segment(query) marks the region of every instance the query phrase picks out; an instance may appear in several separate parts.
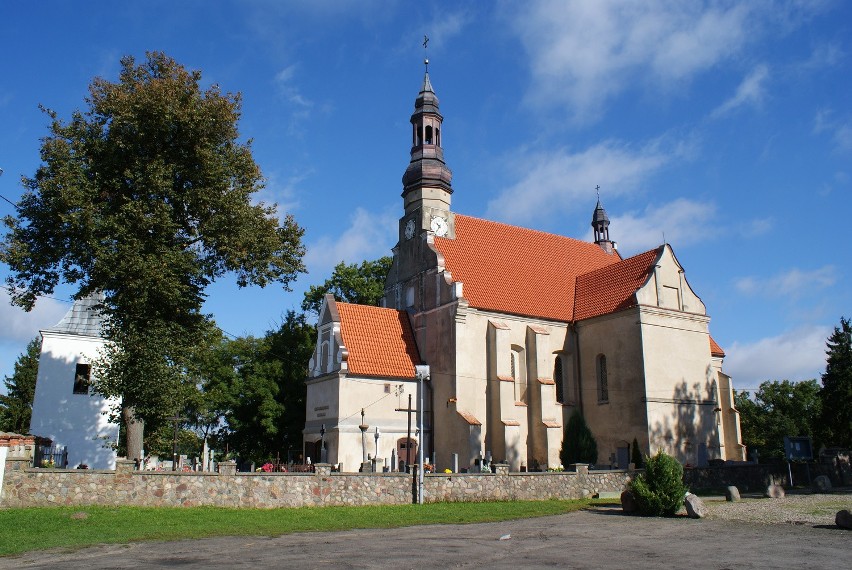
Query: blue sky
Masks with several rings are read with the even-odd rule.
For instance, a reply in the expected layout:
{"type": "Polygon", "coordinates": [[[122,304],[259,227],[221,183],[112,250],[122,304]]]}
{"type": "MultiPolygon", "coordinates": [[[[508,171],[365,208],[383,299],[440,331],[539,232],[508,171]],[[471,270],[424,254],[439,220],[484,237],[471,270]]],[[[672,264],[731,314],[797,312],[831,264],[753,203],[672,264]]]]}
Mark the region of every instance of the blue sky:
{"type": "MultiPolygon", "coordinates": [[[[261,334],[278,323],[284,310],[297,309],[307,286],[323,282],[338,261],[355,262],[388,254],[396,239],[402,176],[409,159],[409,117],[423,77],[423,35],[429,35],[430,78],[442,104],[445,157],[454,174],[453,211],[589,240],[597,184],[622,254],[632,255],[669,241],[712,318],[710,331],[728,353],[725,366],[738,388],[755,388],[763,379],[814,379],[824,370],[824,342],[841,315],[852,316],[849,242],[852,207],[852,2],[529,1],[519,2],[270,1],[3,2],[0,29],[4,55],[0,83],[0,195],[15,202],[21,194],[20,175],[33,175],[39,163],[39,139],[47,133],[47,117],[37,109],[40,103],[66,117],[84,104],[88,84],[95,75],[115,80],[123,54],[143,58],[146,50],[162,50],[189,68],[202,70],[204,81],[243,95],[242,136],[253,139],[254,154],[268,181],[260,198],[277,203],[306,229],[308,275],[301,277],[290,294],[279,287],[239,289],[227,278],[210,288],[206,307],[229,334],[261,334]]],[[[64,315],[71,289],[63,287],[28,314],[8,304],[8,295],[0,290],[0,374],[7,375],[29,339],[64,315]]],[[[0,201],[0,216],[14,213],[10,204],[0,201]]]]}

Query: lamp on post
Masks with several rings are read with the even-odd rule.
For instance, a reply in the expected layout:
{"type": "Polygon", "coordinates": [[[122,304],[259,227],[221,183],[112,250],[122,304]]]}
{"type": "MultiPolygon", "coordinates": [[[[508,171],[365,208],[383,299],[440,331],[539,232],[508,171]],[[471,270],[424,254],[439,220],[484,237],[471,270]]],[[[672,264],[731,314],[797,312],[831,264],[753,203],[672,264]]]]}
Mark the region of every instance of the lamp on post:
{"type": "Polygon", "coordinates": [[[380,430],[378,426],[376,426],[375,431],[374,440],[375,438],[375,453],[374,458],[378,458],[378,444],[380,437],[380,430]]]}
{"type": "Polygon", "coordinates": [[[321,437],[320,456],[319,458],[321,463],[326,463],[325,450],[324,439],[326,431],[324,422],[321,426],[320,433],[321,437]]]}
{"type": "Polygon", "coordinates": [[[425,440],[424,421],[424,381],[428,381],[430,377],[430,369],[429,365],[415,365],[416,377],[418,381],[418,401],[417,414],[419,435],[418,446],[418,504],[423,504],[424,476],[424,460],[423,441],[425,440]]]}

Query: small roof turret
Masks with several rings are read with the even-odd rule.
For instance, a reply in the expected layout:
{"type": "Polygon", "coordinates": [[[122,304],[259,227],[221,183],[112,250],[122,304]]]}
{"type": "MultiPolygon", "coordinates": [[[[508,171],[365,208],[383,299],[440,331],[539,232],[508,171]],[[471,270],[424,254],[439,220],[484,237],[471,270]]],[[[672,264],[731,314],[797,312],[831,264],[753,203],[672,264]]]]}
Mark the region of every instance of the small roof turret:
{"type": "Polygon", "coordinates": [[[595,188],[598,192],[598,200],[593,215],[591,225],[594,231],[594,242],[599,245],[602,249],[608,253],[612,253],[614,249],[614,243],[609,239],[608,228],[610,222],[605,210],[600,202],[599,186],[595,188]]]}

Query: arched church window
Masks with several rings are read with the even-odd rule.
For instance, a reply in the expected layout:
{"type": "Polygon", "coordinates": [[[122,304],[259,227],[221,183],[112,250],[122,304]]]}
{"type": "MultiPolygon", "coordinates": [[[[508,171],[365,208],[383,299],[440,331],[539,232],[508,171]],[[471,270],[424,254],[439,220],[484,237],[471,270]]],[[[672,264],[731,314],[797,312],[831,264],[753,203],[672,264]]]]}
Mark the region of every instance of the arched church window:
{"type": "Polygon", "coordinates": [[[426,126],[425,131],[425,144],[433,144],[433,130],[432,126],[426,126]]]}
{"type": "Polygon", "coordinates": [[[554,362],[553,379],[555,383],[556,391],[556,401],[561,404],[565,403],[564,390],[563,363],[560,355],[556,355],[554,362]]]}
{"type": "Polygon", "coordinates": [[[518,346],[513,346],[511,352],[511,374],[514,381],[515,393],[515,401],[518,403],[527,403],[528,391],[526,372],[524,364],[524,357],[523,348],[518,346]]]}
{"type": "Polygon", "coordinates": [[[329,355],[329,344],[327,341],[322,343],[321,348],[321,354],[320,367],[321,373],[328,372],[330,368],[329,355]]]}
{"type": "Polygon", "coordinates": [[[440,129],[436,127],[435,130],[435,144],[439,146],[441,145],[440,129]]]}
{"type": "Polygon", "coordinates": [[[608,377],[607,364],[605,355],[601,354],[597,356],[598,397],[599,395],[599,402],[608,402],[608,377]]]}

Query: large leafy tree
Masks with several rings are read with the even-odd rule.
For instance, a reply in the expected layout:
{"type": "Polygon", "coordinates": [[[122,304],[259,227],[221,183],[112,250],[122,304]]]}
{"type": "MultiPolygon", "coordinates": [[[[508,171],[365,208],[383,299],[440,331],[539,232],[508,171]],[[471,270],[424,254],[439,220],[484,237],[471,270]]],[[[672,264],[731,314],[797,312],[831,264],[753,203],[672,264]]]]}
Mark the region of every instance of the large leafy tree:
{"type": "Polygon", "coordinates": [[[811,436],[814,440],[815,448],[819,448],[819,422],[821,406],[819,383],[815,380],[798,382],[784,381],[766,381],[761,384],[753,399],[749,398],[747,391],[735,393],[735,404],[740,414],[743,442],[749,450],[757,450],[762,458],[784,458],[783,436],[811,436]]]}
{"type": "Polygon", "coordinates": [[[131,57],[123,58],[118,82],[97,78],[91,84],[85,111],[75,111],[67,122],[48,109],[50,131],[41,144],[42,163],[34,177],[23,179],[27,190],[17,206],[17,216],[4,219],[8,231],[0,249],[0,259],[9,265],[13,302],[29,311],[38,295],[51,293],[60,280],[77,285],[76,298],[100,291],[104,296],[102,309],[107,318],[106,335],[113,344],[112,358],[121,359],[121,365],[109,364],[98,373],[95,386],[102,394],[122,397],[125,408],[143,420],[163,417],[179,409],[187,352],[210,328],[201,310],[207,285],[228,272],[235,273],[239,286],[281,283],[286,288],[303,268],[302,230],[290,216],[279,219],[276,206],[252,201],[264,182],[248,143],[240,142],[237,126],[241,107],[240,94],[222,93],[217,85],[202,89],[200,72],[187,70],[165,54],[153,52],[140,65],[131,57]]]}
{"type": "Polygon", "coordinates": [[[826,444],[848,447],[852,446],[852,326],[848,318],[841,318],[839,327],[835,327],[834,331],[827,341],[827,359],[826,370],[822,377],[822,390],[820,394],[822,405],[822,425],[826,444]]]}
{"type": "Polygon", "coordinates": [[[29,342],[24,353],[20,355],[15,363],[13,375],[4,379],[7,395],[0,395],[0,431],[24,434],[29,433],[33,401],[37,377],[41,344],[40,338],[36,337],[29,342]]]}
{"type": "Polygon", "coordinates": [[[260,338],[242,337],[222,342],[207,361],[206,369],[202,374],[203,395],[197,427],[204,423],[215,426],[215,444],[221,450],[225,445],[243,460],[261,461],[279,456],[284,459],[289,448],[298,452],[301,448],[301,432],[305,424],[306,370],[315,340],[315,328],[307,323],[304,315],[290,311],[285,316],[281,326],[260,338]]]}
{"type": "Polygon", "coordinates": [[[392,263],[392,257],[385,256],[373,261],[365,261],[360,264],[346,264],[342,262],[335,267],[331,277],[320,286],[311,286],[305,294],[301,310],[318,315],[325,294],[332,293],[337,301],[377,306],[384,295],[384,285],[392,263]]]}

